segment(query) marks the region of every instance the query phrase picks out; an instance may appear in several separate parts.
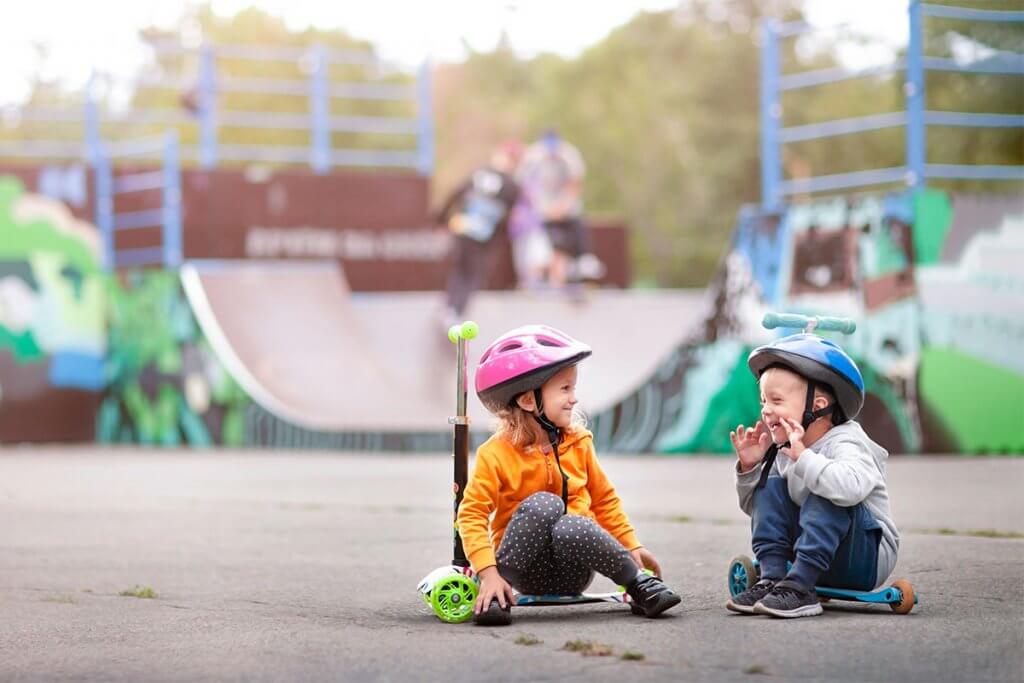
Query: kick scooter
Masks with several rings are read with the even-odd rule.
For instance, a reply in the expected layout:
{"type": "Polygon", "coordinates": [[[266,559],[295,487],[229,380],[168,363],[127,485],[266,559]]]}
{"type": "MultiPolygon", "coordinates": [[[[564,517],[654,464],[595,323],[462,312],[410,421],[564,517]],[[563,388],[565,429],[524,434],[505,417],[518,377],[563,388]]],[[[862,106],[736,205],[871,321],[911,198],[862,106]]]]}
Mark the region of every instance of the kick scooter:
{"type": "MultiPolygon", "coordinates": [[[[440,620],[450,623],[462,623],[472,618],[474,606],[479,590],[479,580],[466,557],[456,522],[459,508],[468,479],[469,441],[469,420],[466,409],[467,395],[467,371],[466,364],[467,342],[476,337],[479,331],[477,324],[469,320],[451,327],[448,331],[449,340],[457,345],[457,382],[456,415],[448,420],[453,426],[454,492],[454,512],[453,516],[454,538],[453,558],[451,563],[438,567],[420,581],[418,591],[440,620]]],[[[593,603],[615,603],[630,604],[632,610],[637,611],[628,594],[620,587],[619,591],[604,593],[586,593],[575,595],[514,595],[512,605],[517,607],[538,606],[573,605],[593,603]]]]}
{"type": "MultiPolygon", "coordinates": [[[[881,604],[888,604],[896,614],[908,614],[918,601],[914,588],[908,580],[900,578],[889,586],[873,591],[863,591],[817,586],[815,590],[821,601],[839,600],[881,604]]],[[[785,328],[803,328],[804,333],[812,333],[816,330],[838,331],[844,334],[852,334],[856,328],[855,321],[843,318],[806,316],[795,314],[783,314],[769,313],[764,316],[763,325],[766,329],[785,328]]],[[[735,597],[755,585],[760,578],[760,567],[758,562],[745,555],[738,555],[730,561],[728,573],[728,588],[730,597],[735,597]]],[[[766,463],[766,467],[770,467],[772,463],[766,463]]]]}

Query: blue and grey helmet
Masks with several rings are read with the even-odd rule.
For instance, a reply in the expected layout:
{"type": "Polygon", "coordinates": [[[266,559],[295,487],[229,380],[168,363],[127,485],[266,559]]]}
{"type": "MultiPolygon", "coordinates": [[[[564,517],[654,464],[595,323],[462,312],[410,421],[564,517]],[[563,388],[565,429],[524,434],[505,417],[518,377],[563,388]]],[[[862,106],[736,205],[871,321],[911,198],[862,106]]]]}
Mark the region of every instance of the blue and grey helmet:
{"type": "MultiPolygon", "coordinates": [[[[804,334],[787,336],[753,350],[748,357],[748,365],[754,376],[759,378],[765,369],[773,365],[781,365],[789,368],[806,378],[811,383],[826,385],[834,394],[844,416],[849,419],[854,419],[862,409],[865,395],[863,378],[856,364],[843,349],[833,342],[813,334],[804,334]]],[[[813,387],[809,385],[809,398],[813,396],[813,387]]]]}

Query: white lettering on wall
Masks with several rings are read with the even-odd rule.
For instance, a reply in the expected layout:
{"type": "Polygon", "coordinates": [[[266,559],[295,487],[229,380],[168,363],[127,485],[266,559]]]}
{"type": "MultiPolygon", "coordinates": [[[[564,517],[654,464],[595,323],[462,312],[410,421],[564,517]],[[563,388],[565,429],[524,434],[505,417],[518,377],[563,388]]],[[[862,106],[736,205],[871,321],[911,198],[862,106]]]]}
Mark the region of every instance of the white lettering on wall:
{"type": "Polygon", "coordinates": [[[296,228],[279,228],[255,226],[249,229],[246,235],[245,250],[246,256],[252,258],[321,258],[357,261],[371,260],[436,262],[444,259],[450,248],[449,236],[446,232],[423,229],[384,231],[306,227],[296,228]]]}

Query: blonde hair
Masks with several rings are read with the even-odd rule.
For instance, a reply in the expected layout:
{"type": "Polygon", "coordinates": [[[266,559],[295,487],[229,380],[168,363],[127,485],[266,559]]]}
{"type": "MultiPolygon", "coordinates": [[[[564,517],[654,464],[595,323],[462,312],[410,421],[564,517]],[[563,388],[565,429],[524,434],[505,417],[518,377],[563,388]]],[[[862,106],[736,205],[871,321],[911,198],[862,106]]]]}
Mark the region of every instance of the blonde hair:
{"type": "MultiPolygon", "coordinates": [[[[495,431],[496,435],[506,440],[518,449],[524,449],[538,444],[537,436],[534,427],[535,422],[533,416],[514,401],[511,405],[500,410],[495,413],[498,419],[498,425],[495,431]]],[[[577,404],[573,410],[571,423],[566,432],[586,428],[587,424],[587,418],[577,404]]]]}

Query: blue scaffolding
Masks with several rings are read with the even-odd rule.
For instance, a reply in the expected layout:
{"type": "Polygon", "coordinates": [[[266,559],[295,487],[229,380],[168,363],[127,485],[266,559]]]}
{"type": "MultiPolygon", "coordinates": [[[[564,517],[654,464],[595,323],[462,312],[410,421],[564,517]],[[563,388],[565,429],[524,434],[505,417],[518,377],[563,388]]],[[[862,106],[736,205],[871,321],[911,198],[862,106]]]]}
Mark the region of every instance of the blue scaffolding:
{"type": "Polygon", "coordinates": [[[384,82],[374,76],[385,66],[369,51],[332,49],[319,45],[308,47],[276,47],[245,45],[205,45],[192,49],[175,42],[153,41],[149,44],[157,57],[186,58],[195,65],[195,73],[149,75],[131,84],[135,93],[150,90],[172,91],[188,97],[189,107],[137,107],[104,121],[99,92],[100,79],[94,75],[85,90],[84,105],[80,110],[24,107],[16,113],[19,121],[53,124],[83,124],[82,143],[53,139],[0,143],[0,157],[39,160],[66,159],[84,160],[93,171],[95,222],[100,231],[106,268],[158,265],[175,268],[182,260],[182,213],[181,162],[193,162],[205,170],[226,163],[302,164],[323,175],[338,167],[407,168],[427,177],[434,172],[434,124],[432,111],[430,62],[424,62],[417,70],[414,83],[384,82]],[[232,93],[306,99],[306,113],[288,113],[229,108],[225,96],[232,93]],[[260,144],[227,144],[222,140],[224,128],[248,130],[282,130],[308,133],[308,145],[260,144]],[[269,70],[293,64],[305,78],[251,78],[224,75],[219,67],[221,60],[252,62],[269,70]],[[117,250],[115,232],[161,227],[161,247],[117,250]],[[164,134],[137,140],[105,140],[102,128],[113,124],[166,126],[164,134]],[[407,116],[334,113],[358,101],[390,102],[413,112],[407,116]],[[398,142],[389,146],[378,142],[377,147],[339,148],[334,143],[333,134],[377,134],[398,142]],[[118,196],[160,190],[158,206],[118,213],[118,196]],[[363,79],[341,81],[332,77],[331,68],[362,67],[363,79]],[[157,170],[114,173],[118,162],[157,164],[157,170]],[[180,134],[194,126],[196,145],[181,145],[180,134]]]}
{"type": "Polygon", "coordinates": [[[929,179],[1024,180],[1024,166],[996,165],[938,164],[928,163],[925,152],[927,126],[1024,128],[1024,115],[1017,115],[931,111],[926,109],[925,71],[1024,75],[1024,54],[1005,52],[969,63],[924,55],[921,25],[925,17],[984,22],[1024,22],[1024,11],[995,11],[932,5],[909,0],[909,38],[906,57],[884,66],[855,71],[833,68],[782,75],[780,67],[780,44],[782,40],[802,35],[815,29],[804,22],[782,23],[770,18],[762,23],[761,87],[760,92],[762,209],[777,212],[790,196],[902,182],[910,188],[922,188],[929,179]],[[902,126],[906,127],[905,165],[788,180],[783,177],[782,148],[784,144],[902,126]],[[883,75],[904,72],[905,111],[885,113],[783,128],[782,92],[864,77],[883,75]]]}

